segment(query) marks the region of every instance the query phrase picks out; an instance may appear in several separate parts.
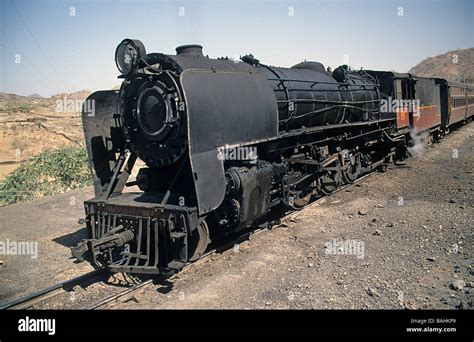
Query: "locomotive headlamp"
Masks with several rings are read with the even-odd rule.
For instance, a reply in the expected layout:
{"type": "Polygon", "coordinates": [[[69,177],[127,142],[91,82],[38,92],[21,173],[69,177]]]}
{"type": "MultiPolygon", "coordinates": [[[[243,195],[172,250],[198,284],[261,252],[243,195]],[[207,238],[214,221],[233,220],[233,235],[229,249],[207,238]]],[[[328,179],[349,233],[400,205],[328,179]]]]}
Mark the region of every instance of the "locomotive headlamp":
{"type": "Polygon", "coordinates": [[[136,69],[141,58],[146,55],[146,51],[144,46],[142,42],[138,40],[132,39],[125,39],[117,46],[115,54],[115,61],[118,69],[122,75],[128,75],[132,73],[136,69]]]}

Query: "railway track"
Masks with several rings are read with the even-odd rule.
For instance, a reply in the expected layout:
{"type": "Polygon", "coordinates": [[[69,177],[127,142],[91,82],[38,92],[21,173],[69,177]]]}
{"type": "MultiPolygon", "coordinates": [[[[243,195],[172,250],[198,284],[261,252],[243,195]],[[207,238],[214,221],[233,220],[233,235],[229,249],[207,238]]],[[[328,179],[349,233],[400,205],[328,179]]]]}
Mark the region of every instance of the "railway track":
{"type": "Polygon", "coordinates": [[[0,310],[13,309],[21,310],[22,309],[28,309],[34,307],[34,305],[61,294],[72,290],[75,286],[90,282],[99,277],[103,276],[108,273],[106,269],[98,269],[56,284],[6,303],[0,306],[0,310]]]}
{"type": "MultiPolygon", "coordinates": [[[[97,279],[111,274],[107,270],[102,268],[84,274],[56,284],[14,300],[0,306],[0,310],[14,309],[19,310],[32,308],[36,305],[61,294],[71,291],[75,286],[87,283],[91,284],[97,279]]],[[[191,267],[205,262],[208,258],[217,253],[221,253],[244,241],[249,240],[251,237],[276,227],[295,218],[307,209],[323,203],[328,198],[334,194],[354,185],[375,173],[371,172],[361,177],[352,183],[340,187],[330,194],[317,199],[302,209],[297,211],[293,211],[288,214],[269,223],[266,227],[260,227],[246,232],[207,252],[198,260],[192,263],[188,263],[185,267],[191,267]]],[[[132,298],[138,291],[151,284],[156,280],[172,280],[179,273],[169,276],[159,276],[155,278],[145,280],[126,289],[105,298],[92,305],[88,309],[96,309],[105,308],[114,304],[124,302],[132,298]]]]}

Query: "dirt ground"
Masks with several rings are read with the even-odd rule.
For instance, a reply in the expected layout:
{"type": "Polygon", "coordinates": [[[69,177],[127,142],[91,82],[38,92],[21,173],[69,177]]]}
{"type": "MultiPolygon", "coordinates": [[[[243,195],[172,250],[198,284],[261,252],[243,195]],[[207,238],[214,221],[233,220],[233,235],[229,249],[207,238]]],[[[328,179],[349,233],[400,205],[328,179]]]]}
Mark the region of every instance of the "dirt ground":
{"type": "MultiPolygon", "coordinates": [[[[0,255],[0,303],[46,287],[88,271],[92,270],[91,266],[85,263],[76,264],[70,257],[69,247],[81,239],[86,237],[85,230],[78,220],[84,217],[83,201],[93,196],[92,187],[82,189],[44,198],[37,200],[0,207],[0,242],[37,242],[37,256],[34,252],[27,255],[0,255]]],[[[29,250],[34,251],[35,247],[29,250]]]]}
{"type": "MultiPolygon", "coordinates": [[[[474,123],[471,123],[430,147],[418,158],[409,159],[405,166],[391,167],[386,173],[376,173],[354,186],[328,197],[324,202],[300,212],[292,221],[259,234],[227,251],[187,267],[172,280],[146,286],[128,302],[113,306],[120,309],[205,308],[250,308],[282,309],[286,308],[395,309],[403,308],[472,309],[473,264],[474,164],[474,123]]],[[[30,202],[0,208],[0,240],[38,240],[40,253],[37,260],[18,256],[0,256],[0,301],[7,299],[90,269],[86,263],[73,264],[66,246],[78,240],[84,232],[76,222],[82,216],[82,200],[92,195],[91,188],[30,202]]],[[[122,288],[111,282],[94,284],[60,296],[45,308],[86,308],[98,300],[122,288]]]]}

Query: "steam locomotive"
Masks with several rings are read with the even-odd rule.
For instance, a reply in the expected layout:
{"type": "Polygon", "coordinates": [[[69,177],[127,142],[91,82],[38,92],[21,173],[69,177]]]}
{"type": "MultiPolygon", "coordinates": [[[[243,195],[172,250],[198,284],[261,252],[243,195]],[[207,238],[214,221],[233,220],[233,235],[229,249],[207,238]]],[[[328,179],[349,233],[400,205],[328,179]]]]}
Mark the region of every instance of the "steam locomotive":
{"type": "Polygon", "coordinates": [[[204,56],[201,45],[187,45],[176,48],[176,55],[146,53],[145,46],[139,40],[125,39],[116,47],[115,60],[123,81],[119,91],[96,91],[85,102],[94,101],[93,112],[84,109],[82,115],[86,145],[94,180],[95,198],[84,202],[88,237],[71,250],[75,257],[118,272],[158,274],[177,272],[188,263],[201,257],[213,239],[266,223],[270,212],[276,207],[297,210],[305,207],[313,198],[331,193],[343,184],[354,182],[361,175],[384,167],[389,163],[406,157],[413,134],[424,134],[438,140],[453,126],[472,119],[474,100],[473,87],[456,85],[439,78],[422,78],[407,74],[365,70],[355,71],[344,65],[330,72],[321,63],[306,61],[289,68],[265,65],[251,55],[242,56],[240,61],[204,56]],[[142,165],[134,180],[131,176],[138,159],[142,165]],[[134,187],[140,191],[128,191],[134,187]]]}

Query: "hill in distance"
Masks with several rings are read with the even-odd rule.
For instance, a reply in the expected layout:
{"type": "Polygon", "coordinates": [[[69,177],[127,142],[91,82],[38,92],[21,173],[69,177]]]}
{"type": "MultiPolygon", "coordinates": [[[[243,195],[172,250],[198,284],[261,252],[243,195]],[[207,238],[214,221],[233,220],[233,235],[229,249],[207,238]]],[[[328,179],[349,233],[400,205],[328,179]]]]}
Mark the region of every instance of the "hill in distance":
{"type": "Polygon", "coordinates": [[[423,77],[438,77],[447,79],[453,81],[467,83],[474,83],[474,48],[470,48],[455,50],[433,57],[429,57],[409,70],[408,72],[415,75],[423,77]]]}
{"type": "Polygon", "coordinates": [[[31,98],[44,98],[44,97],[36,93],[32,94],[26,97],[31,98]]]}
{"type": "Polygon", "coordinates": [[[84,100],[92,93],[88,90],[81,90],[71,93],[59,93],[51,96],[52,99],[61,99],[65,98],[72,99],[82,99],[84,100]]]}

